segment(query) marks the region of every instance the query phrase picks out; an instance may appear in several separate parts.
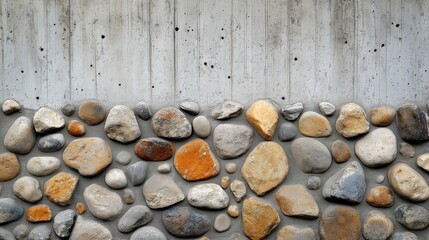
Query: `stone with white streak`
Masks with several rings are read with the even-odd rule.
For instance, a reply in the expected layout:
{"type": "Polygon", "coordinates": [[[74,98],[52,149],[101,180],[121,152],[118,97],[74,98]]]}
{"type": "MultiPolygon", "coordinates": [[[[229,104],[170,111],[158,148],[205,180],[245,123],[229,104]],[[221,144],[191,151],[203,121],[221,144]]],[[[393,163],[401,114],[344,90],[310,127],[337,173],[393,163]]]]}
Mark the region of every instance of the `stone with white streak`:
{"type": "Polygon", "coordinates": [[[212,183],[203,184],[197,185],[191,188],[188,193],[187,198],[189,204],[195,207],[201,208],[216,209],[222,209],[227,207],[229,203],[229,198],[225,191],[218,185],[212,183]]]}

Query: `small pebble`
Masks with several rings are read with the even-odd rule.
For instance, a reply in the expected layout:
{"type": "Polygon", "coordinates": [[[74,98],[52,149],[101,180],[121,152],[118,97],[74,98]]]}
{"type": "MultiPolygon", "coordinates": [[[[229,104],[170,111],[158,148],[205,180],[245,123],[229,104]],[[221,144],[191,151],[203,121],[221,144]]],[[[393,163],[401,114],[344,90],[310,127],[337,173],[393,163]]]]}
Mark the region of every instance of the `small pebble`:
{"type": "Polygon", "coordinates": [[[198,103],[196,102],[187,101],[180,104],[180,108],[185,111],[191,114],[196,115],[200,112],[200,107],[198,103]]]}
{"type": "Polygon", "coordinates": [[[129,152],[125,151],[120,151],[116,156],[115,161],[119,164],[123,166],[128,165],[132,160],[132,156],[129,152]]]}
{"type": "Polygon", "coordinates": [[[230,178],[228,177],[230,176],[224,176],[221,178],[221,182],[220,184],[223,189],[229,188],[228,187],[230,178]]]}
{"type": "Polygon", "coordinates": [[[384,175],[378,175],[376,179],[376,182],[380,184],[384,182],[385,179],[384,175]]]}
{"type": "Polygon", "coordinates": [[[231,217],[235,218],[239,216],[240,212],[239,207],[236,205],[229,205],[227,211],[227,212],[231,217]]]}
{"type": "Polygon", "coordinates": [[[225,166],[225,170],[226,168],[227,173],[232,174],[236,172],[237,167],[235,163],[227,163],[225,166]]]}
{"type": "Polygon", "coordinates": [[[413,158],[415,155],[415,151],[413,146],[405,142],[401,142],[400,144],[401,146],[400,151],[399,151],[401,155],[411,158],[413,158]]]}
{"type": "Polygon", "coordinates": [[[148,104],[144,102],[140,101],[142,102],[138,102],[134,107],[134,113],[140,118],[145,121],[149,120],[152,116],[152,113],[150,109],[148,104]]]}
{"type": "Polygon", "coordinates": [[[29,231],[28,227],[24,224],[19,224],[14,228],[13,233],[16,239],[19,240],[24,240],[27,236],[29,232],[29,231]]]}
{"type": "Polygon", "coordinates": [[[335,113],[336,109],[336,108],[332,103],[326,102],[320,102],[318,106],[321,113],[326,116],[331,116],[335,113]]]}
{"type": "Polygon", "coordinates": [[[297,133],[298,135],[298,130],[296,126],[293,123],[289,122],[285,122],[281,124],[280,127],[278,131],[278,136],[279,140],[283,142],[291,140],[296,137],[297,133]]]}
{"type": "Polygon", "coordinates": [[[37,225],[37,226],[33,228],[33,230],[29,233],[28,238],[28,240],[47,240],[51,239],[51,233],[52,233],[51,229],[49,225],[37,225]]]}
{"type": "Polygon", "coordinates": [[[243,105],[237,102],[231,101],[226,101],[219,105],[217,106],[212,110],[211,115],[214,119],[221,120],[223,120],[235,117],[241,114],[242,111],[244,107],[243,105]]]}
{"type": "Polygon", "coordinates": [[[300,115],[302,112],[304,107],[302,103],[301,102],[297,102],[299,103],[285,105],[285,107],[281,108],[280,113],[285,120],[292,121],[296,120],[300,115]]]}
{"type": "Polygon", "coordinates": [[[119,216],[122,213],[123,205],[121,198],[117,193],[94,183],[85,188],[83,195],[86,205],[89,211],[96,217],[102,220],[112,220],[119,216]]]}
{"type": "Polygon", "coordinates": [[[116,169],[111,169],[106,173],[105,177],[105,181],[108,186],[114,189],[120,189],[126,187],[127,183],[127,179],[124,172],[120,169],[114,168],[116,169]]]}
{"type": "Polygon", "coordinates": [[[55,172],[59,169],[61,165],[61,161],[58,158],[54,157],[47,156],[43,156],[41,157],[34,157],[30,159],[27,163],[27,171],[31,174],[35,176],[39,176],[40,177],[49,175],[55,172]]]}
{"type": "Polygon", "coordinates": [[[128,166],[126,170],[126,173],[130,181],[130,182],[133,186],[137,186],[142,184],[146,178],[147,174],[148,167],[149,167],[148,163],[143,161],[140,161],[128,166]]]}
{"type": "Polygon", "coordinates": [[[2,105],[2,111],[7,115],[9,115],[13,113],[18,112],[22,109],[21,108],[20,104],[16,101],[12,99],[8,99],[4,101],[2,105]]]}
{"type": "Polygon", "coordinates": [[[214,222],[214,229],[218,232],[223,232],[227,230],[231,227],[231,220],[227,215],[222,213],[222,214],[217,215],[214,222]]]}
{"type": "Polygon", "coordinates": [[[161,164],[158,168],[158,172],[161,173],[165,174],[170,172],[171,170],[171,165],[168,163],[163,163],[165,164],[161,164]]]}
{"type": "Polygon", "coordinates": [[[75,111],[75,106],[70,103],[65,103],[61,108],[62,113],[66,116],[71,116],[73,115],[75,111]]]}
{"type": "Polygon", "coordinates": [[[124,189],[123,194],[123,198],[125,203],[129,205],[134,203],[135,199],[135,195],[132,189],[124,189]]]}
{"type": "Polygon", "coordinates": [[[209,121],[206,117],[202,116],[195,117],[192,123],[194,132],[197,136],[201,138],[206,138],[210,135],[211,129],[211,125],[209,121]]]}
{"type": "Polygon", "coordinates": [[[246,186],[243,181],[237,180],[233,180],[231,184],[230,189],[234,196],[236,202],[241,202],[244,197],[246,196],[247,192],[246,186]]]}
{"type": "Polygon", "coordinates": [[[77,137],[82,136],[86,133],[86,129],[84,124],[81,122],[77,120],[72,120],[68,123],[67,128],[67,130],[70,135],[75,136],[77,137]]]}
{"type": "Polygon", "coordinates": [[[55,152],[59,150],[64,146],[65,142],[65,138],[63,134],[59,133],[54,133],[56,134],[52,134],[42,137],[39,141],[37,146],[40,151],[43,152],[48,153],[55,152]]]}
{"type": "Polygon", "coordinates": [[[385,186],[376,186],[369,191],[366,199],[367,203],[375,207],[390,207],[393,205],[394,199],[392,191],[387,187],[385,186]]]}
{"type": "Polygon", "coordinates": [[[82,213],[86,212],[86,208],[84,204],[80,202],[78,202],[75,207],[76,212],[79,214],[84,214],[82,213]]]}
{"type": "Polygon", "coordinates": [[[335,162],[339,163],[343,163],[349,160],[351,156],[351,151],[348,145],[344,142],[340,140],[337,140],[332,143],[331,150],[332,156],[335,162]]]}

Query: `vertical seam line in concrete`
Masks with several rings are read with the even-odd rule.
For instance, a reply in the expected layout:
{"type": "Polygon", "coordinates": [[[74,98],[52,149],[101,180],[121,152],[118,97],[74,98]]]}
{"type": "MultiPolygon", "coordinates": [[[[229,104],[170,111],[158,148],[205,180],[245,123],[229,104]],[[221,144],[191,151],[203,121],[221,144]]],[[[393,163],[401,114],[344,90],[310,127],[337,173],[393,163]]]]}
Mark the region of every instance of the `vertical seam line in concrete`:
{"type": "Polygon", "coordinates": [[[358,71],[357,67],[358,63],[358,55],[357,57],[358,51],[358,36],[357,32],[358,30],[357,28],[358,24],[357,13],[357,9],[358,5],[357,0],[354,0],[354,10],[353,8],[354,14],[354,20],[355,18],[354,25],[354,50],[353,65],[354,69],[353,80],[353,101],[356,101],[357,94],[356,93],[358,90],[358,86],[357,88],[356,83],[358,79],[358,71]]]}
{"type": "Polygon", "coordinates": [[[173,98],[174,104],[176,104],[177,96],[177,85],[176,87],[177,81],[177,70],[176,66],[177,62],[176,45],[176,29],[175,31],[176,25],[176,4],[176,0],[173,0],[173,11],[172,15],[173,19],[173,24],[172,28],[173,34],[173,83],[173,98]]]}
{"type": "Polygon", "coordinates": [[[233,37],[233,28],[234,10],[234,0],[231,0],[231,7],[230,26],[230,42],[231,40],[230,49],[230,79],[229,77],[230,83],[230,100],[233,100],[233,72],[234,68],[233,55],[234,46],[233,37]]]}
{"type": "Polygon", "coordinates": [[[148,0],[148,21],[149,19],[148,26],[148,30],[149,48],[149,75],[150,85],[148,86],[150,90],[150,99],[151,105],[153,102],[153,90],[152,85],[153,87],[152,70],[152,45],[151,26],[152,22],[151,15],[151,0],[148,0]]]}

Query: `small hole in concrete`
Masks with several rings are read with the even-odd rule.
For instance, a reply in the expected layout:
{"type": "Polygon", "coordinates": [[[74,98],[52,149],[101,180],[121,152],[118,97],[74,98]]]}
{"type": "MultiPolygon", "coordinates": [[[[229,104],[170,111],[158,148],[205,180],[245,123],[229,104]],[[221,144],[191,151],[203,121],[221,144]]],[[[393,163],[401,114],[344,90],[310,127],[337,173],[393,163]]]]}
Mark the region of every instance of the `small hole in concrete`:
{"type": "Polygon", "coordinates": [[[105,37],[105,35],[101,35],[101,38],[104,39],[105,37]]]}
{"type": "Polygon", "coordinates": [[[178,31],[179,29],[179,27],[177,27],[176,26],[175,31],[178,31]]]}

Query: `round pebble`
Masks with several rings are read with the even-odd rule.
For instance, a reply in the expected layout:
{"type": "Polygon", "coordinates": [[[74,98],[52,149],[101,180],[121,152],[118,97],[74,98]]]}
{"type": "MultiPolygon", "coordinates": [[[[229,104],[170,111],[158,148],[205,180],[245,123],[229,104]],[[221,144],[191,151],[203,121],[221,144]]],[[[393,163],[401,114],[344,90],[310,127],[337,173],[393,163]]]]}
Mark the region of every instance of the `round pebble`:
{"type": "Polygon", "coordinates": [[[70,103],[65,103],[61,108],[62,113],[66,116],[71,116],[73,115],[75,111],[75,106],[70,103]]]}
{"type": "Polygon", "coordinates": [[[111,169],[106,173],[105,180],[106,184],[110,187],[114,189],[120,189],[126,187],[127,183],[127,179],[125,173],[120,169],[114,168],[116,169],[111,169]]]}
{"type": "Polygon", "coordinates": [[[318,106],[321,113],[326,116],[331,116],[335,113],[336,109],[336,108],[332,103],[326,102],[320,102],[318,106]]]}
{"type": "Polygon", "coordinates": [[[425,208],[421,206],[412,204],[400,204],[394,211],[394,215],[396,220],[402,225],[406,228],[412,230],[422,230],[428,227],[429,223],[429,211],[425,208]]]}
{"type": "Polygon", "coordinates": [[[84,124],[81,122],[77,120],[72,120],[68,123],[67,128],[67,130],[70,135],[75,136],[77,137],[82,136],[86,133],[86,129],[84,124]]]}
{"type": "Polygon", "coordinates": [[[130,240],[139,240],[143,239],[160,240],[167,240],[167,238],[164,234],[163,232],[156,228],[151,226],[144,226],[146,227],[142,227],[133,232],[133,233],[130,238],[130,240]]]}
{"type": "Polygon", "coordinates": [[[45,156],[41,157],[34,157],[30,159],[27,163],[27,171],[31,174],[35,176],[39,176],[40,177],[49,175],[53,173],[59,169],[61,165],[61,161],[58,158],[54,157],[45,156]]]}
{"type": "Polygon", "coordinates": [[[42,192],[40,188],[39,181],[34,178],[28,176],[24,176],[15,181],[13,185],[13,192],[16,196],[22,200],[30,203],[34,203],[38,201],[42,198],[42,192]]]}
{"type": "Polygon", "coordinates": [[[221,179],[221,181],[220,186],[224,189],[226,189],[228,187],[230,179],[229,176],[223,176],[221,179]]]}
{"type": "Polygon", "coordinates": [[[135,195],[132,189],[124,189],[123,194],[123,198],[125,203],[129,205],[129,204],[133,204],[135,200],[135,195]]]}
{"type": "Polygon", "coordinates": [[[146,178],[148,166],[148,163],[143,161],[139,161],[127,167],[126,172],[131,184],[134,186],[137,186],[142,184],[146,178]]]}
{"type": "Polygon", "coordinates": [[[370,240],[385,240],[387,239],[393,234],[394,230],[394,226],[390,219],[384,214],[382,212],[376,211],[372,211],[370,212],[369,212],[363,224],[363,235],[365,239],[370,240]]]}
{"type": "Polygon", "coordinates": [[[24,224],[19,224],[14,228],[13,233],[16,239],[18,240],[22,240],[26,238],[29,232],[29,231],[28,227],[24,224]]]}
{"type": "Polygon", "coordinates": [[[84,204],[80,202],[78,202],[75,207],[76,212],[79,214],[84,214],[82,213],[86,212],[86,208],[84,204]]]}
{"type": "Polygon", "coordinates": [[[106,112],[101,102],[97,100],[86,100],[81,103],[79,107],[78,114],[79,118],[85,123],[89,125],[96,125],[102,122],[106,117],[106,112]]]}
{"type": "Polygon", "coordinates": [[[225,214],[222,213],[222,214],[217,215],[214,222],[214,229],[218,232],[223,232],[227,230],[231,227],[231,221],[229,217],[225,214]]]}
{"type": "Polygon", "coordinates": [[[231,217],[235,218],[239,216],[240,211],[238,206],[236,205],[230,205],[227,210],[227,212],[231,217]]]}
{"type": "Polygon", "coordinates": [[[8,181],[16,177],[19,173],[20,169],[20,165],[18,159],[16,155],[12,153],[2,153],[4,154],[0,154],[0,181],[8,181]]]}
{"type": "Polygon", "coordinates": [[[132,207],[125,213],[123,215],[120,219],[118,223],[118,230],[123,233],[127,233],[133,231],[133,230],[150,222],[153,218],[153,214],[151,210],[146,206],[142,205],[137,205],[132,207]]]}
{"type": "Polygon", "coordinates": [[[194,131],[197,136],[201,138],[206,138],[210,135],[211,127],[209,120],[205,117],[203,116],[199,116],[195,118],[194,119],[192,123],[194,131]]]}
{"type": "Polygon", "coordinates": [[[148,104],[144,102],[140,101],[142,102],[138,102],[134,107],[134,113],[140,118],[145,121],[149,120],[152,116],[152,113],[148,104]]]}
{"type": "Polygon", "coordinates": [[[161,173],[165,174],[170,172],[171,170],[171,165],[168,163],[163,163],[165,164],[161,164],[158,168],[158,172],[161,173]]]}
{"type": "Polygon", "coordinates": [[[285,122],[281,124],[278,132],[278,136],[279,140],[283,142],[291,140],[296,137],[297,133],[298,135],[298,130],[296,126],[293,123],[289,122],[285,122]]]}
{"type": "Polygon", "coordinates": [[[46,240],[51,239],[51,234],[52,232],[50,227],[48,226],[50,225],[37,225],[37,226],[33,228],[33,230],[29,233],[28,238],[28,240],[46,240]]]}
{"type": "Polygon", "coordinates": [[[314,176],[310,177],[307,181],[307,188],[310,190],[316,190],[320,188],[321,186],[321,180],[320,178],[316,176],[314,176]]]}
{"type": "Polygon", "coordinates": [[[384,175],[378,175],[376,179],[376,182],[380,184],[384,182],[385,179],[384,175]]]}
{"type": "Polygon", "coordinates": [[[129,164],[132,160],[132,156],[129,152],[125,151],[120,151],[116,156],[115,161],[119,164],[124,166],[129,164]]]}
{"type": "Polygon", "coordinates": [[[237,168],[236,164],[234,163],[227,163],[225,166],[225,168],[227,172],[227,173],[232,174],[236,172],[237,168]]]}

